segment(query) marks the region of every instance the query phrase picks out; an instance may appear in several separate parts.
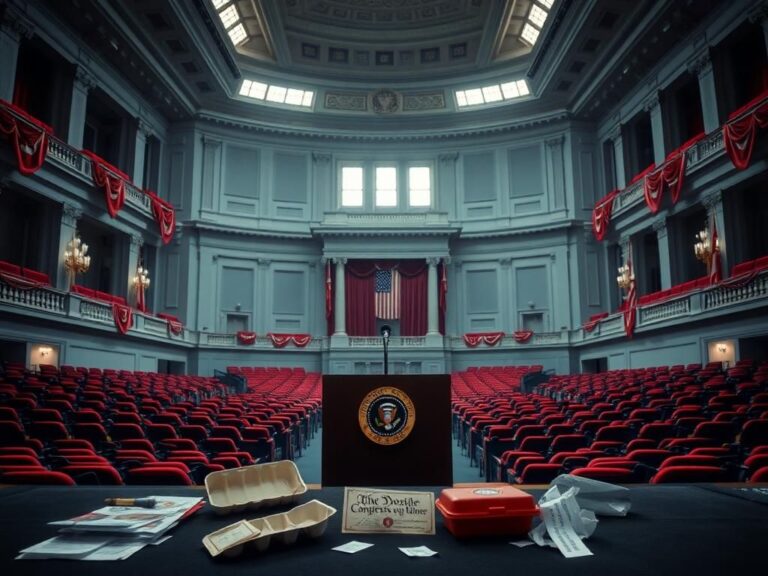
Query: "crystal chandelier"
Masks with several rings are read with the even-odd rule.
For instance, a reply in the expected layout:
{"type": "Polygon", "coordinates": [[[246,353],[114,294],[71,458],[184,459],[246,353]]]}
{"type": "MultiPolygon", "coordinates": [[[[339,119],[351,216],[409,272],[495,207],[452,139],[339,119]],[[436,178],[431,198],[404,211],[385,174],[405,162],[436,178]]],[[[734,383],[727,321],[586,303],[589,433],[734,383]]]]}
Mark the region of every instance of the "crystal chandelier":
{"type": "Polygon", "coordinates": [[[88,271],[90,266],[91,257],[87,255],[88,249],[88,245],[82,242],[76,232],[72,239],[68,242],[67,247],[64,253],[64,265],[68,273],[70,288],[75,282],[76,275],[84,273],[88,271]]]}

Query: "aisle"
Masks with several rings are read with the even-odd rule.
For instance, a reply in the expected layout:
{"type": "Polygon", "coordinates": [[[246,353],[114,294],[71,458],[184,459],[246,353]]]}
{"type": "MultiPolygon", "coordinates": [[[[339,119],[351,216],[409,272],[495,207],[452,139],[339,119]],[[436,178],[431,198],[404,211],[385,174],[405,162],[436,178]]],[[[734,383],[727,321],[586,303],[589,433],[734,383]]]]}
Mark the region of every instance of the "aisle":
{"type": "MultiPolygon", "coordinates": [[[[304,450],[301,457],[296,458],[295,462],[305,483],[310,484],[320,484],[321,480],[322,452],[322,429],[320,429],[312,440],[310,446],[304,450]]],[[[466,455],[462,455],[460,449],[456,444],[456,440],[452,438],[453,478],[454,483],[479,482],[484,481],[479,475],[478,467],[469,467],[469,460],[466,455]]]]}

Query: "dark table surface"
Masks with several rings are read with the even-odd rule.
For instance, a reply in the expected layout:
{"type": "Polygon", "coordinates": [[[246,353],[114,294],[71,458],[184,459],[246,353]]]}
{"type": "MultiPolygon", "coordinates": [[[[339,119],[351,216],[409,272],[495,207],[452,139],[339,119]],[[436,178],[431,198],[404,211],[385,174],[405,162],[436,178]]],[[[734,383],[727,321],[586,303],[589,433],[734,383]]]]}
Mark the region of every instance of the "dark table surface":
{"type": "MultiPolygon", "coordinates": [[[[125,561],[95,562],[61,560],[14,560],[19,550],[56,535],[57,527],[46,525],[49,521],[66,519],[101,507],[105,496],[205,495],[204,490],[169,487],[10,487],[0,491],[0,575],[69,574],[111,576],[189,575],[207,573],[228,574],[313,575],[336,574],[373,576],[398,574],[473,575],[545,575],[567,570],[568,576],[616,576],[649,575],[699,576],[733,574],[751,567],[761,573],[768,557],[768,488],[662,485],[631,488],[632,510],[625,518],[602,517],[594,535],[586,543],[595,556],[566,559],[557,550],[531,546],[521,549],[509,544],[511,538],[455,539],[445,528],[438,512],[436,536],[390,535],[350,535],[341,533],[342,488],[310,489],[298,502],[318,499],[338,509],[323,536],[315,540],[301,538],[291,546],[273,543],[265,553],[251,551],[232,559],[212,559],[200,543],[204,535],[243,518],[254,518],[287,510],[289,506],[218,516],[207,506],[173,530],[171,539],[158,546],[148,546],[125,561]],[[408,558],[397,547],[426,545],[440,554],[432,558],[408,558]],[[353,555],[336,552],[330,549],[352,540],[371,542],[375,546],[353,555]]],[[[538,496],[542,490],[530,490],[538,496]]]]}

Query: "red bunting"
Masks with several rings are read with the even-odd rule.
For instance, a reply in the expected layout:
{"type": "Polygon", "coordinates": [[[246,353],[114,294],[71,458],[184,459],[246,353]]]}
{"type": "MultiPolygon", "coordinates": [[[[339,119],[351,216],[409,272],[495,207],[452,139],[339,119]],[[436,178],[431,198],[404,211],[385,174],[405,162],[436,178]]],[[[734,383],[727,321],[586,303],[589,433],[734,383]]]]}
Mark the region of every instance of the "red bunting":
{"type": "MultiPolygon", "coordinates": [[[[636,324],[637,314],[637,300],[636,283],[634,279],[632,279],[630,285],[626,301],[626,306],[624,310],[624,318],[623,316],[625,332],[628,338],[632,338],[636,324]]],[[[632,278],[633,270],[631,256],[627,259],[627,265],[629,268],[629,276],[632,278]]],[[[631,246],[630,244],[629,253],[631,255],[631,246]]]]}
{"type": "Polygon", "coordinates": [[[513,335],[516,342],[521,343],[525,343],[530,340],[534,333],[533,331],[528,329],[520,330],[515,331],[513,335]]]}
{"type": "Polygon", "coordinates": [[[588,321],[584,323],[582,327],[585,332],[592,332],[602,320],[608,316],[608,312],[603,312],[590,316],[588,321]]]}
{"type": "Polygon", "coordinates": [[[494,346],[504,338],[504,332],[487,332],[485,333],[466,333],[463,337],[465,344],[469,347],[476,347],[482,342],[489,346],[494,346]]]}
{"type": "Polygon", "coordinates": [[[255,342],[257,335],[255,332],[249,331],[237,331],[237,339],[240,344],[251,345],[255,342]]]}
{"type": "Polygon", "coordinates": [[[163,244],[168,244],[172,238],[175,231],[175,210],[172,204],[160,198],[156,193],[149,190],[144,190],[144,193],[150,196],[153,215],[159,227],[163,244]]]}
{"type": "Polygon", "coordinates": [[[105,160],[89,150],[82,150],[81,153],[91,159],[92,177],[94,184],[104,190],[107,211],[113,219],[125,203],[125,183],[131,181],[129,176],[105,160]]]}
{"type": "Polygon", "coordinates": [[[182,334],[183,330],[183,324],[179,321],[168,318],[167,321],[167,326],[169,334],[178,335],[182,334]]]}
{"type": "Polygon", "coordinates": [[[446,271],[447,266],[443,260],[441,270],[441,276],[439,288],[439,310],[445,313],[447,305],[447,299],[448,285],[446,271]]]}
{"type": "Polygon", "coordinates": [[[759,97],[733,113],[730,120],[723,126],[723,137],[726,150],[732,162],[737,169],[742,170],[748,166],[751,160],[757,127],[765,128],[768,124],[768,102],[758,103],[764,100],[768,96],[764,93],[759,97]],[[750,111],[743,115],[745,110],[750,111]]]}
{"type": "Polygon", "coordinates": [[[29,176],[38,170],[44,163],[48,147],[48,137],[53,134],[53,129],[16,106],[0,99],[0,132],[6,134],[13,144],[19,172],[24,175],[29,176]]]}
{"type": "Polygon", "coordinates": [[[592,220],[592,226],[595,237],[598,241],[602,241],[606,234],[610,222],[614,198],[618,194],[618,190],[614,190],[598,202],[593,209],[592,220]]]}
{"type": "Polygon", "coordinates": [[[327,321],[331,319],[333,312],[332,287],[331,268],[331,263],[329,259],[326,263],[325,293],[326,317],[327,321]]]}
{"type": "Polygon", "coordinates": [[[304,347],[308,345],[311,340],[311,335],[307,334],[286,334],[268,333],[267,335],[272,342],[274,347],[279,348],[284,348],[288,343],[293,342],[294,345],[298,347],[304,347]]]}
{"type": "Polygon", "coordinates": [[[112,303],[112,309],[114,322],[118,330],[122,334],[126,334],[133,325],[133,315],[131,307],[129,306],[117,303],[112,303]]]}
{"type": "Polygon", "coordinates": [[[710,285],[718,284],[722,279],[721,266],[721,258],[717,234],[716,223],[713,218],[712,224],[712,228],[710,244],[712,252],[710,262],[709,277],[710,285]]]}
{"type": "Polygon", "coordinates": [[[646,203],[650,210],[653,214],[657,213],[660,207],[663,196],[663,185],[662,174],[663,170],[659,169],[646,175],[643,188],[646,203]]]}

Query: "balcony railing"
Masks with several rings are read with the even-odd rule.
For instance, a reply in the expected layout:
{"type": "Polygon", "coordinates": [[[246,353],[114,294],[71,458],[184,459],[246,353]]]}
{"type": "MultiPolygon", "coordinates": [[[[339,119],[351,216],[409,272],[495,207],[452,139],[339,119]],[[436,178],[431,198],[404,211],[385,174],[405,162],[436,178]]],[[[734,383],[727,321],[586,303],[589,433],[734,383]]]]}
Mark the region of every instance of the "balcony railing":
{"type": "MultiPolygon", "coordinates": [[[[746,310],[765,305],[768,300],[768,269],[751,276],[726,281],[713,287],[694,291],[664,301],[651,303],[638,307],[637,330],[656,329],[689,321],[704,313],[729,313],[735,310],[746,310]]],[[[0,281],[0,310],[26,311],[30,316],[52,315],[64,322],[70,321],[102,330],[111,328],[114,324],[111,304],[86,298],[50,287],[41,287],[25,289],[0,281]]],[[[329,350],[330,338],[314,337],[308,345],[302,348],[290,344],[283,348],[276,348],[269,336],[261,335],[251,344],[239,344],[236,334],[200,332],[185,329],[178,335],[170,333],[166,320],[134,311],[134,325],[128,332],[133,336],[161,339],[181,345],[223,348],[244,351],[270,351],[321,352],[329,350]]],[[[517,342],[510,333],[494,346],[481,345],[472,349],[467,347],[461,336],[449,336],[440,340],[451,351],[486,350],[519,350],[565,346],[593,341],[624,337],[623,314],[619,312],[610,315],[599,322],[591,332],[585,332],[581,329],[534,333],[527,342],[517,342]]],[[[390,349],[427,349],[430,345],[428,336],[399,336],[389,338],[390,349]]],[[[380,336],[348,338],[348,348],[359,350],[379,350],[382,344],[380,336]]]]}

